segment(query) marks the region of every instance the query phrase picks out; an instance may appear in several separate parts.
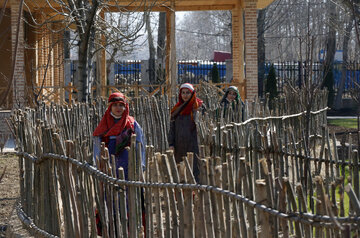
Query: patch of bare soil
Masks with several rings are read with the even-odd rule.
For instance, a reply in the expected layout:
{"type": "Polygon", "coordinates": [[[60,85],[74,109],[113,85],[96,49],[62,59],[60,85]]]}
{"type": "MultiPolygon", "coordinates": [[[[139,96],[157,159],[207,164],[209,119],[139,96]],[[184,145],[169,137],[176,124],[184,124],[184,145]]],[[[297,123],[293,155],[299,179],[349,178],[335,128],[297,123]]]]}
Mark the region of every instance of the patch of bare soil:
{"type": "Polygon", "coordinates": [[[7,227],[8,221],[8,217],[9,219],[11,213],[14,208],[15,203],[19,197],[19,173],[18,160],[16,156],[7,154],[0,154],[0,177],[6,167],[4,175],[0,182],[0,238],[5,237],[5,231],[7,227]]]}
{"type": "Polygon", "coordinates": [[[328,125],[329,130],[330,134],[334,132],[337,139],[337,140],[341,141],[343,138],[344,136],[345,143],[349,143],[350,139],[349,138],[349,133],[351,133],[352,143],[353,145],[357,145],[358,139],[358,134],[356,133],[356,129],[352,129],[344,127],[332,125],[328,125]]]}

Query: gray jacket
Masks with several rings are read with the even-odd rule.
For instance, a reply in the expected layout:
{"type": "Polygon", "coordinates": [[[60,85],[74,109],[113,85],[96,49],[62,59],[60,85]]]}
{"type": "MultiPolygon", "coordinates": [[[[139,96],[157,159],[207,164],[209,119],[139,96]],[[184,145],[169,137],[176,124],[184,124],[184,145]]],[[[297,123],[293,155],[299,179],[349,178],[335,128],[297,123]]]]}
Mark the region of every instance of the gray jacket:
{"type": "Polygon", "coordinates": [[[186,156],[187,152],[193,152],[197,155],[199,152],[196,125],[194,121],[197,115],[197,111],[193,111],[193,116],[194,120],[191,119],[191,115],[178,115],[175,119],[170,122],[170,129],[168,139],[169,146],[174,146],[175,152],[175,158],[177,163],[181,162],[183,156],[186,156]]]}

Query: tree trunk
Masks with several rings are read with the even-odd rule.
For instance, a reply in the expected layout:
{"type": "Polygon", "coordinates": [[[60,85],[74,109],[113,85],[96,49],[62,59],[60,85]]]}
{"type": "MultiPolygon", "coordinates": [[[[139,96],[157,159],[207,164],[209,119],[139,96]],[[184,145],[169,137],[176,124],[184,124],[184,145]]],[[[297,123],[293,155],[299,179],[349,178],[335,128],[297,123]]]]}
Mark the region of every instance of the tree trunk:
{"type": "Polygon", "coordinates": [[[94,0],[88,11],[85,11],[86,5],[85,7],[84,2],[79,1],[75,2],[71,1],[68,1],[70,8],[73,12],[75,21],[77,22],[77,30],[79,39],[78,46],[79,44],[77,77],[75,83],[78,91],[77,94],[77,98],[79,102],[87,102],[89,99],[89,93],[91,89],[91,85],[89,84],[88,73],[88,64],[92,62],[92,58],[89,53],[89,47],[94,41],[94,36],[92,36],[93,27],[95,23],[95,18],[100,3],[96,0],[94,0]]]}
{"type": "Polygon", "coordinates": [[[159,15],[159,22],[157,44],[157,61],[158,59],[157,68],[156,83],[161,83],[165,81],[165,49],[166,29],[166,12],[160,12],[159,15]]]}
{"type": "Polygon", "coordinates": [[[265,40],[264,36],[265,30],[265,16],[266,14],[265,9],[258,11],[257,25],[258,31],[258,93],[261,98],[263,95],[263,86],[265,71],[265,40]]]}
{"type": "Polygon", "coordinates": [[[155,82],[155,49],[154,44],[151,27],[150,22],[150,13],[144,13],[146,14],[145,18],[146,28],[148,35],[149,53],[149,78],[150,84],[156,83],[155,82]]]}
{"type": "Polygon", "coordinates": [[[334,58],[336,50],[336,27],[333,25],[337,23],[336,7],[332,2],[328,2],[327,5],[329,17],[328,15],[328,21],[332,24],[329,24],[328,29],[327,39],[326,46],[326,56],[324,64],[324,76],[322,84],[322,88],[326,86],[329,91],[328,100],[328,106],[332,106],[333,102],[332,102],[334,94],[333,89],[333,76],[332,72],[333,68],[334,58]]]}
{"type": "Polygon", "coordinates": [[[159,15],[159,25],[158,29],[157,48],[157,58],[161,64],[162,65],[166,64],[165,63],[165,48],[166,30],[166,12],[160,12],[159,15]]]}
{"type": "Polygon", "coordinates": [[[335,103],[335,109],[339,110],[342,106],[342,96],[346,79],[346,73],[348,62],[348,49],[351,31],[353,27],[353,22],[354,20],[352,16],[349,22],[348,22],[346,27],[345,29],[345,33],[343,43],[343,57],[342,70],[342,74],[340,84],[338,88],[335,103]]]}
{"type": "Polygon", "coordinates": [[[77,92],[77,99],[79,102],[86,101],[87,97],[86,95],[87,87],[87,74],[88,70],[87,65],[88,67],[87,60],[87,55],[88,47],[87,43],[82,43],[86,41],[81,41],[79,46],[78,61],[77,75],[75,85],[78,91],[77,92]]]}

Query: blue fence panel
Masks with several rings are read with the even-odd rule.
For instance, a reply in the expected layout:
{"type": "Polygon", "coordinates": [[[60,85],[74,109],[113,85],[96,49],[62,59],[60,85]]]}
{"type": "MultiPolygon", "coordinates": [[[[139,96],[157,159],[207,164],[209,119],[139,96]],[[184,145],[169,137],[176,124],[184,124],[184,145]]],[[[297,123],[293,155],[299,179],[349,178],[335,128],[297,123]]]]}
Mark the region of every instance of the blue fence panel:
{"type": "Polygon", "coordinates": [[[219,74],[221,82],[225,81],[226,73],[226,64],[223,62],[200,61],[179,61],[178,64],[178,77],[177,82],[180,83],[178,84],[187,82],[196,84],[200,82],[200,81],[204,81],[208,82],[212,80],[212,73],[211,73],[214,66],[214,64],[216,64],[219,74]]]}
{"type": "Polygon", "coordinates": [[[141,80],[141,61],[123,61],[113,65],[114,66],[115,84],[132,84],[136,82],[140,82],[141,80]]]}
{"type": "MultiPolygon", "coordinates": [[[[182,83],[187,82],[196,84],[203,80],[207,82],[212,80],[211,72],[213,68],[214,63],[216,63],[221,81],[224,81],[226,76],[226,64],[223,62],[197,61],[180,61],[177,63],[178,69],[177,82],[182,83]]],[[[141,61],[125,61],[114,65],[115,79],[115,84],[129,84],[141,81],[141,61]]]]}
{"type": "Polygon", "coordinates": [[[357,83],[359,86],[360,82],[360,63],[358,62],[350,62],[349,65],[346,75],[345,90],[347,90],[351,88],[356,88],[358,87],[354,84],[357,83]]]}

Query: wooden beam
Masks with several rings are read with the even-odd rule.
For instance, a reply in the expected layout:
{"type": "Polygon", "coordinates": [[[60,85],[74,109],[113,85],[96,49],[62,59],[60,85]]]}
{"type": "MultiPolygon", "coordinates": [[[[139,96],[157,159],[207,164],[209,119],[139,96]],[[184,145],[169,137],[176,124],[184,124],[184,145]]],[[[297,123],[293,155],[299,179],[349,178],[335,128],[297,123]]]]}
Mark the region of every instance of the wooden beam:
{"type": "MultiPolygon", "coordinates": [[[[201,11],[224,10],[231,10],[235,8],[237,4],[224,4],[204,5],[196,3],[191,4],[193,5],[174,6],[176,7],[171,8],[170,5],[165,4],[159,5],[145,5],[139,6],[135,5],[119,6],[116,5],[108,6],[102,10],[108,12],[142,12],[146,11],[157,12],[166,12],[169,8],[173,10],[178,11],[201,11]]],[[[56,16],[55,19],[58,20],[65,18],[61,15],[57,14],[54,10],[59,11],[57,12],[62,12],[62,9],[59,7],[54,7],[52,8],[46,5],[40,7],[34,7],[35,11],[40,11],[50,15],[48,16],[56,16]]]]}
{"type": "Polygon", "coordinates": [[[274,0],[257,0],[257,9],[262,9],[266,7],[271,4],[274,0]]]}
{"type": "MultiPolygon", "coordinates": [[[[228,4],[226,5],[201,5],[181,6],[177,6],[173,8],[176,11],[201,11],[222,10],[231,10],[235,8],[235,4],[228,4]]],[[[113,12],[128,11],[130,12],[135,11],[139,11],[139,12],[143,11],[162,12],[166,12],[169,7],[170,9],[170,6],[164,5],[160,6],[153,6],[149,7],[149,6],[144,7],[132,6],[121,7],[117,6],[110,6],[105,9],[109,12],[113,12]]]]}
{"type": "Polygon", "coordinates": [[[166,63],[165,67],[166,71],[166,84],[168,92],[169,98],[175,93],[176,85],[176,55],[175,34],[175,12],[168,9],[166,13],[166,63]]]}
{"type": "MultiPolygon", "coordinates": [[[[174,3],[174,10],[179,11],[196,11],[219,10],[230,10],[234,9],[239,3],[244,1],[242,0],[176,0],[174,3]]],[[[149,8],[153,11],[166,11],[165,9],[171,6],[171,1],[162,2],[156,1],[147,1],[121,0],[116,0],[107,2],[107,6],[104,12],[134,11],[138,11],[140,12],[149,10],[149,8]]],[[[35,11],[54,12],[54,9],[61,11],[62,7],[58,3],[54,1],[38,0],[33,0],[31,1],[26,1],[26,7],[23,9],[26,11],[35,11]]],[[[275,0],[255,0],[257,3],[257,8],[261,9],[266,7],[275,0]]],[[[0,6],[4,1],[5,0],[0,0],[0,6]]]]}

